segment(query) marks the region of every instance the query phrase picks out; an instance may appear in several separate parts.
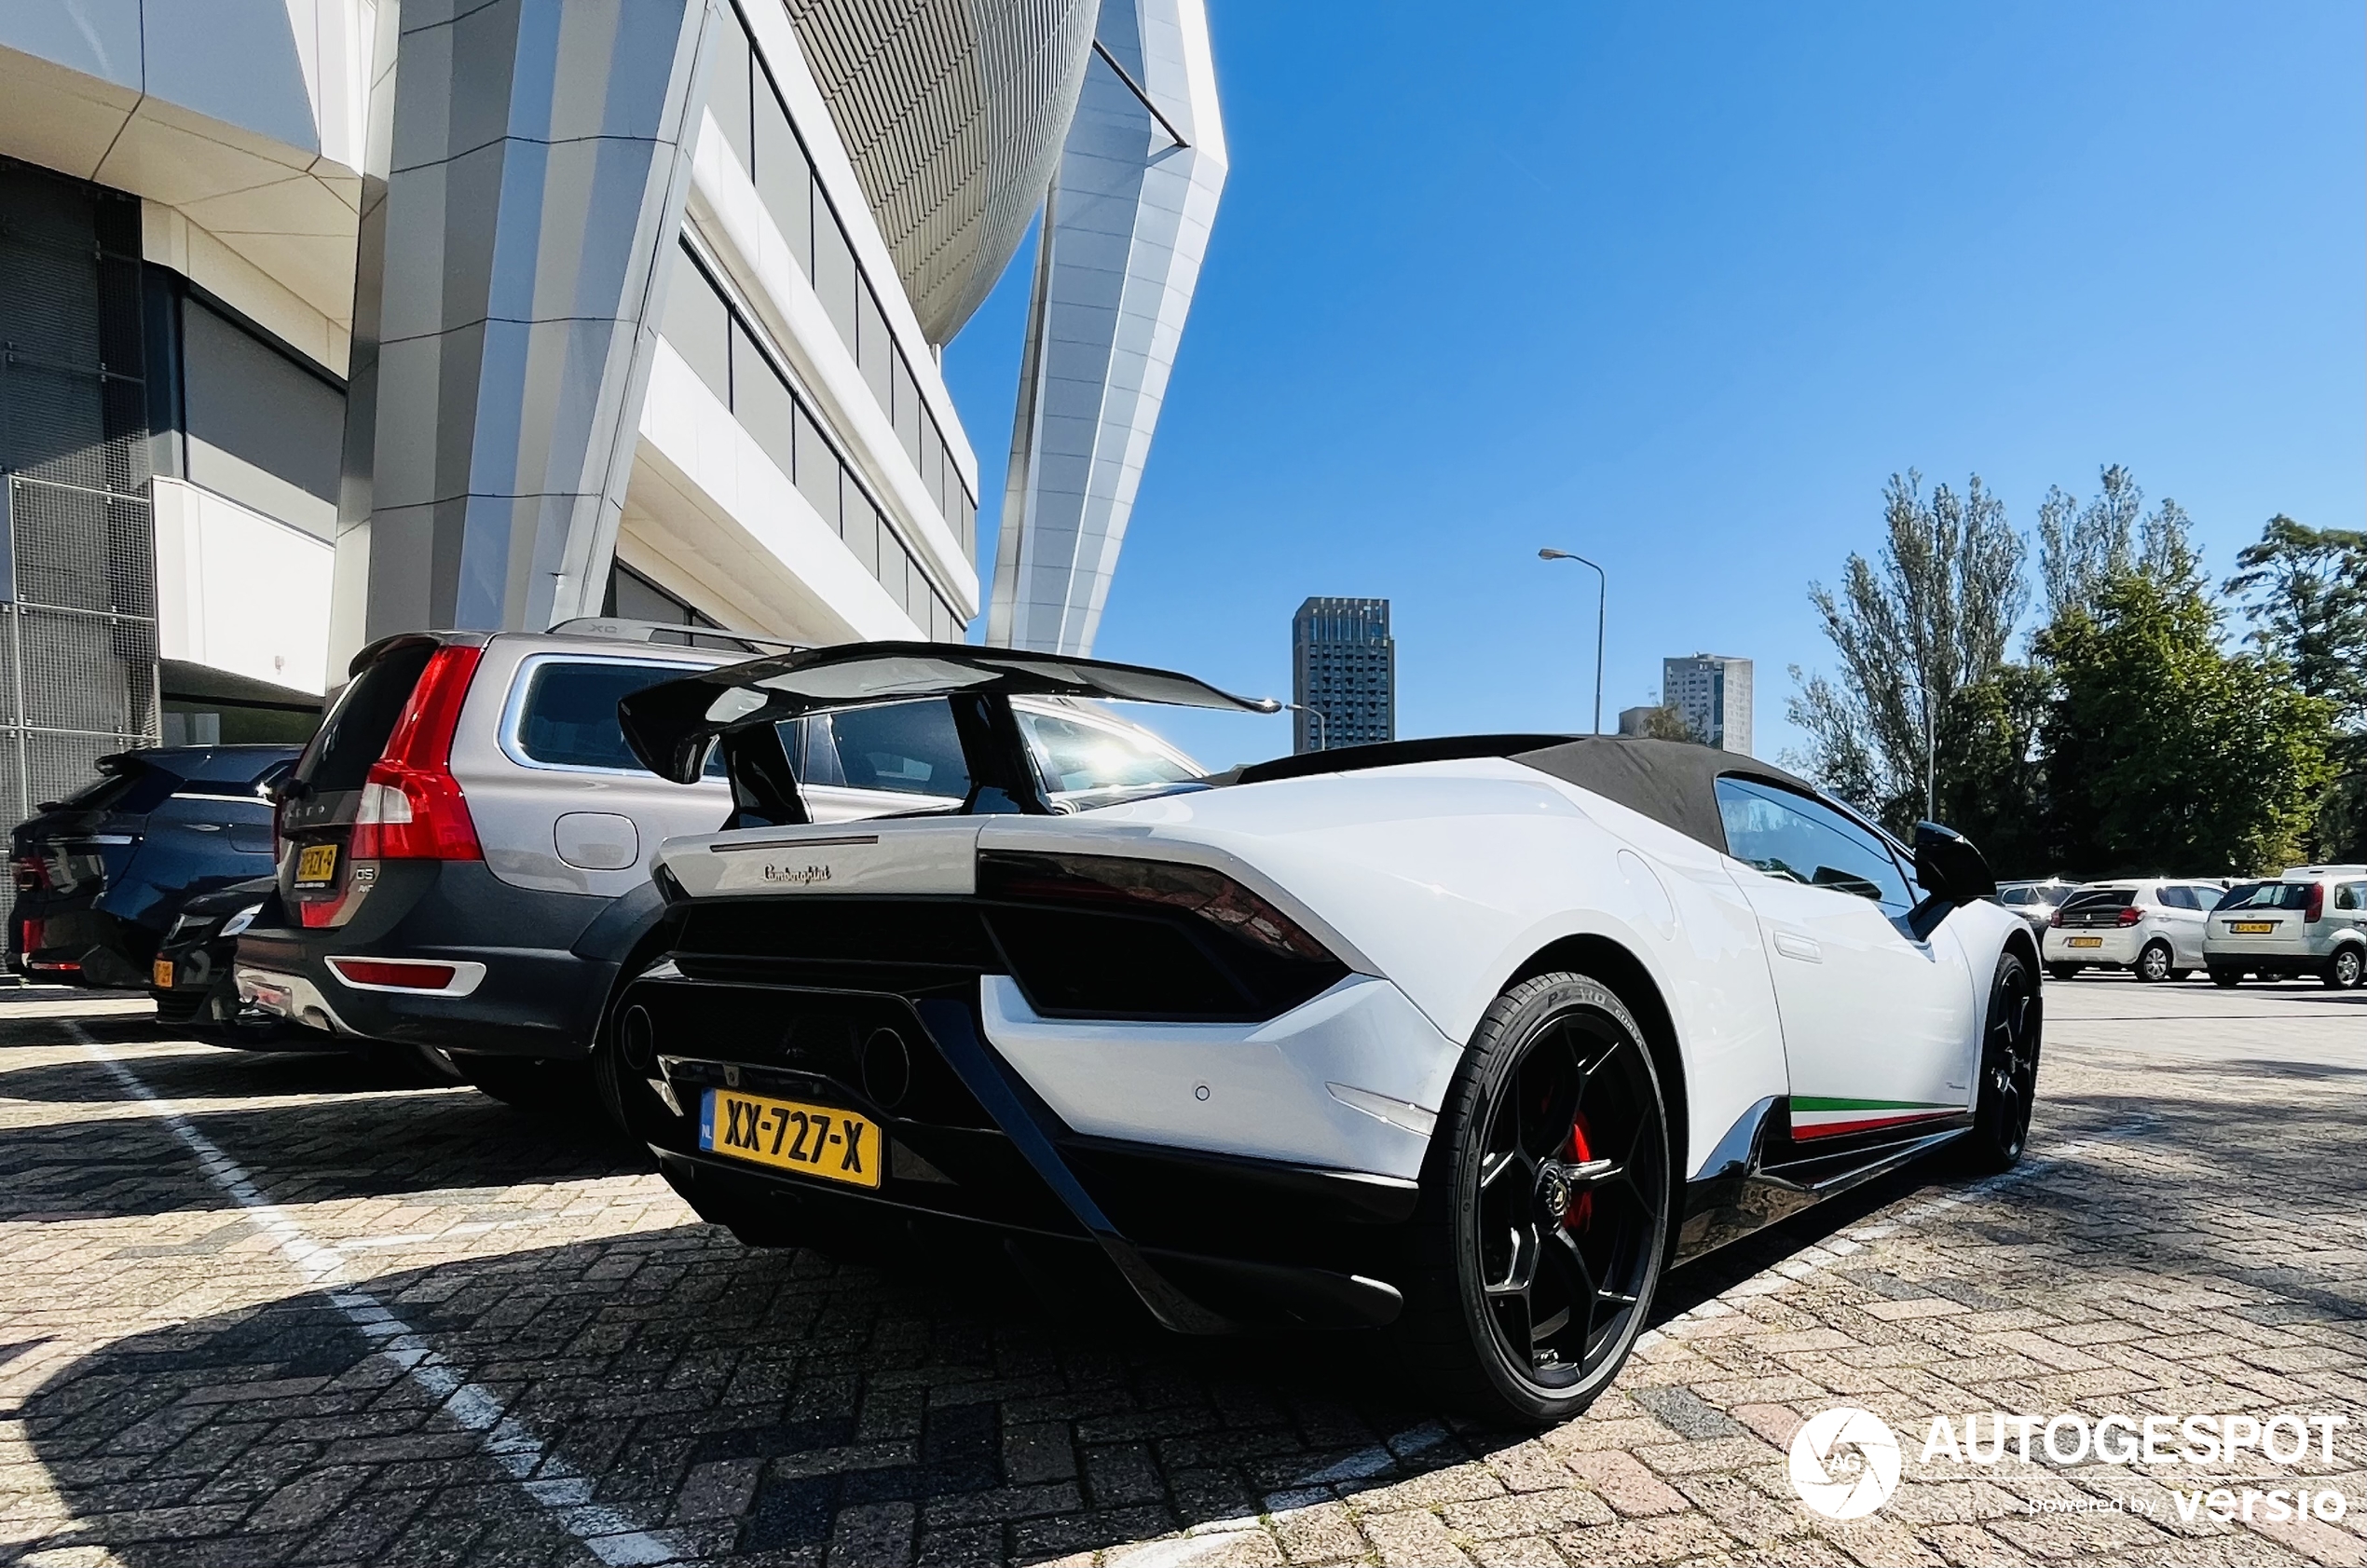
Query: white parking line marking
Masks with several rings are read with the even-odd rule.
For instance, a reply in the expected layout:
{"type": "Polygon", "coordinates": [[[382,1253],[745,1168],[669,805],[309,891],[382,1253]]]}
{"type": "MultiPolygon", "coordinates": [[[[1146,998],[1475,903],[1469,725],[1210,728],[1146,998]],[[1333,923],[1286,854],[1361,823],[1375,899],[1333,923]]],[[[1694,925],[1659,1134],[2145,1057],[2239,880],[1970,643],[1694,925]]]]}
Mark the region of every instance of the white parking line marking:
{"type": "Polygon", "coordinates": [[[210,1180],[239,1205],[255,1227],[273,1240],[283,1256],[376,1347],[376,1353],[438,1400],[441,1413],[466,1430],[485,1435],[484,1451],[595,1556],[613,1568],[679,1561],[696,1555],[678,1534],[648,1529],[626,1509],[593,1502],[594,1482],[546,1449],[524,1424],[506,1413],[500,1395],[468,1381],[453,1368],[433,1359],[433,1346],[368,1290],[349,1281],[341,1248],[316,1241],[264,1193],[253,1178],[106,1047],[69,1019],[63,1027],[131,1098],[143,1105],[191,1152],[210,1180]]]}

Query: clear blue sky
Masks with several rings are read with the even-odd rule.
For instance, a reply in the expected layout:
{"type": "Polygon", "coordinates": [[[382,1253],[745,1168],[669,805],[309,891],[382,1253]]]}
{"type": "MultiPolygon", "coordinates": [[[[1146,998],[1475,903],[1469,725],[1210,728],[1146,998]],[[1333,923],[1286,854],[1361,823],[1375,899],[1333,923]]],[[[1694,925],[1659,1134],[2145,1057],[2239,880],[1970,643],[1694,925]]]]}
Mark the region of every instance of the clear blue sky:
{"type": "MultiPolygon", "coordinates": [[[[1232,172],[1098,644],[1101,656],[1182,667],[1239,690],[1289,696],[1288,616],[1308,593],[1387,595],[1395,605],[1401,736],[1588,725],[1593,684],[1594,574],[1534,558],[1543,543],[1592,554],[1611,572],[1605,719],[1655,691],[1662,656],[1706,649],[1758,659],[1759,752],[1787,746],[1786,665],[1827,663],[1804,589],[1879,542],[1881,485],[1907,467],[1958,485],[1977,471],[2027,532],[2049,484],[2090,494],[2100,465],[2117,461],[2190,511],[2215,575],[2277,511],[2319,525],[2360,526],[2367,445],[2367,9],[2346,0],[2265,4],[1523,4],[1497,7],[1210,0],[1232,172]]],[[[999,506],[1028,277],[1025,256],[945,357],[980,459],[985,522],[999,506]]],[[[1213,767],[1288,750],[1283,719],[1146,713],[1213,767]]]]}

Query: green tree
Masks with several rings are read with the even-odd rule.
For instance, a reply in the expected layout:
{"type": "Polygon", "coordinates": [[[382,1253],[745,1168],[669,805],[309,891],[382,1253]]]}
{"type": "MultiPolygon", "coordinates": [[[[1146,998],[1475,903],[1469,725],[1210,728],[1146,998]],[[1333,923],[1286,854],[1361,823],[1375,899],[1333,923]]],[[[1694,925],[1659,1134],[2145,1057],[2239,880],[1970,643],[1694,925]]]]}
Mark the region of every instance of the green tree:
{"type": "Polygon", "coordinates": [[[2100,470],[2099,493],[2084,505],[2058,486],[2050,486],[2038,510],[2041,579],[2048,623],[2059,622],[2075,609],[2096,614],[2099,596],[2111,581],[2134,570],[2160,578],[2193,569],[2194,560],[2187,543],[2188,518],[2173,498],[2166,498],[2153,514],[2143,513],[2143,492],[2126,467],[2109,464],[2100,470]]]}
{"type": "Polygon", "coordinates": [[[2220,618],[2181,539],[2148,569],[2118,570],[2092,591],[2093,610],[2074,605],[2033,640],[2033,651],[2049,668],[2056,689],[2041,741],[2059,846],[2068,866],[2087,875],[2162,871],[2182,874],[2241,874],[2276,868],[2301,856],[2323,788],[2331,777],[2333,703],[2298,689],[2281,660],[2255,653],[2228,653],[2219,644],[2220,618]]]}
{"type": "Polygon", "coordinates": [[[2333,752],[2337,776],[2328,789],[2316,824],[2311,858],[2332,861],[2367,860],[2367,531],[2311,528],[2279,513],[2267,521],[2261,540],[2238,552],[2238,571],[2223,587],[2228,594],[2247,597],[2252,642],[2288,661],[2301,689],[2333,702],[2342,733],[2333,752]]]}
{"type": "Polygon", "coordinates": [[[2311,528],[2279,513],[2268,520],[2260,541],[2242,550],[2236,558],[2239,571],[2225,582],[2223,593],[2251,599],[2245,610],[2253,624],[2252,642],[2287,661],[2300,689],[2335,702],[2337,722],[2353,732],[2367,728],[2367,531],[2311,528]]]}
{"type": "Polygon", "coordinates": [[[1641,733],[1645,738],[1706,744],[1706,740],[1695,729],[1680,708],[1671,703],[1662,703],[1644,711],[1641,733]]]}
{"type": "Polygon", "coordinates": [[[2006,522],[2004,507],[1974,475],[1961,497],[1943,484],[1924,496],[1920,473],[1893,474],[1882,493],[1886,539],[1876,564],[1854,552],[1848,558],[1839,593],[1813,582],[1809,594],[1840,659],[1838,678],[1801,677],[1786,715],[1810,738],[1805,755],[1792,759],[1809,774],[1899,829],[1936,808],[1944,718],[1960,691],[1990,679],[2003,664],[2006,645],[2028,596],[2021,574],[2026,546],[2006,522]]]}
{"type": "Polygon", "coordinates": [[[2052,674],[2041,664],[2004,663],[1989,678],[1961,689],[1942,720],[1937,817],[1977,842],[2001,878],[2037,878],[2057,868],[2042,741],[2055,695],[2052,674]]]}

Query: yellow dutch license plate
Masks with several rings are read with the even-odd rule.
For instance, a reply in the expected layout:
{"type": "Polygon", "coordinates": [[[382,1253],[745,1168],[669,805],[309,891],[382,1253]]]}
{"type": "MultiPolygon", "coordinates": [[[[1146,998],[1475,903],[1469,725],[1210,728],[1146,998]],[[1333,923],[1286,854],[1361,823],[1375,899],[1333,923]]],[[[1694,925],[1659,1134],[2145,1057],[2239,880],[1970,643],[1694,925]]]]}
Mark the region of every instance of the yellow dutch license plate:
{"type": "Polygon", "coordinates": [[[2275,921],[2237,921],[2230,923],[2229,929],[2232,933],[2241,934],[2271,934],[2278,929],[2275,921]]]}
{"type": "Polygon", "coordinates": [[[700,1149],[738,1159],[851,1185],[877,1189],[882,1181],[881,1130],[865,1117],[837,1109],[710,1088],[704,1095],[700,1122],[700,1149]]]}
{"type": "Polygon", "coordinates": [[[152,981],[156,988],[169,989],[173,986],[174,967],[172,961],[159,959],[152,962],[152,981]]]}
{"type": "Polygon", "coordinates": [[[2102,938],[2095,936],[2074,936],[2068,939],[2067,946],[2073,948],[2101,948],[2102,938]]]}
{"type": "Polygon", "coordinates": [[[295,880],[299,886],[326,884],[333,880],[339,847],[332,842],[305,846],[300,852],[295,880]]]}

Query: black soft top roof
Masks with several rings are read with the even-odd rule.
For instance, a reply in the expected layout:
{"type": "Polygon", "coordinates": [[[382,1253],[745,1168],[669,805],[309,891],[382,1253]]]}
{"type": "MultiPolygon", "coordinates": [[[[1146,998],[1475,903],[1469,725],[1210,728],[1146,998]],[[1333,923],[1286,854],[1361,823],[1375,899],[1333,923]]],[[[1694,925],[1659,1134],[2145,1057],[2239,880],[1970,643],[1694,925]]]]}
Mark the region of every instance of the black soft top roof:
{"type": "Polygon", "coordinates": [[[1244,784],[1432,761],[1494,757],[1512,760],[1616,802],[1726,853],[1729,850],[1713,786],[1718,777],[1740,777],[1813,796],[1814,787],[1786,770],[1749,757],[1695,743],[1628,737],[1506,734],[1404,741],[1303,754],[1243,768],[1232,782],[1244,784]]]}

